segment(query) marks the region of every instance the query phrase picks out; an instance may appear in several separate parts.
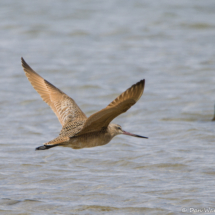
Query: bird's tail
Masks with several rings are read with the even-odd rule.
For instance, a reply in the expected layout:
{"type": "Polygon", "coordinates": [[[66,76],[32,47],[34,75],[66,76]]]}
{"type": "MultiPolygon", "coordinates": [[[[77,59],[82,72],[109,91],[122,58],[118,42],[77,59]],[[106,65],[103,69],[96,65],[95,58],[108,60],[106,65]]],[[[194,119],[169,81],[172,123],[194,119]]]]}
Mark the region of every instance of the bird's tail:
{"type": "Polygon", "coordinates": [[[44,145],[36,148],[35,150],[46,150],[51,148],[54,147],[59,146],[57,144],[55,145],[44,145]]]}
{"type": "Polygon", "coordinates": [[[58,137],[46,143],[43,144],[45,145],[36,148],[35,150],[44,150],[49,149],[53,147],[55,147],[61,145],[65,142],[67,142],[71,139],[68,137],[64,137],[58,136],[58,137]]]}

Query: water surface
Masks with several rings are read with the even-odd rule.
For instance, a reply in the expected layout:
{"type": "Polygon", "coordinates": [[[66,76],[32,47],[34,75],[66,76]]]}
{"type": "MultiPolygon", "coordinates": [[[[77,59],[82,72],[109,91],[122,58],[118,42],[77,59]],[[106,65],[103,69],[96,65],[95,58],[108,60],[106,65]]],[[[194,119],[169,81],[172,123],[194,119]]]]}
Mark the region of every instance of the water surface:
{"type": "Polygon", "coordinates": [[[189,215],[191,209],[215,208],[214,193],[215,164],[214,151],[215,125],[211,120],[213,116],[215,84],[215,6],[213,0],[201,1],[176,1],[164,0],[157,2],[136,0],[132,1],[113,0],[107,1],[26,1],[2,0],[0,4],[0,70],[0,117],[0,155],[1,159],[0,170],[0,214],[18,214],[147,214],[181,214],[184,207],[189,215]],[[128,112],[116,118],[114,122],[120,124],[125,130],[149,137],[148,140],[123,136],[116,137],[108,145],[89,149],[75,150],[60,147],[44,151],[34,151],[35,148],[57,136],[62,127],[53,112],[43,101],[27,80],[21,67],[21,56],[42,76],[73,98],[88,116],[108,105],[114,98],[133,84],[144,78],[147,80],[143,96],[128,112]]]}

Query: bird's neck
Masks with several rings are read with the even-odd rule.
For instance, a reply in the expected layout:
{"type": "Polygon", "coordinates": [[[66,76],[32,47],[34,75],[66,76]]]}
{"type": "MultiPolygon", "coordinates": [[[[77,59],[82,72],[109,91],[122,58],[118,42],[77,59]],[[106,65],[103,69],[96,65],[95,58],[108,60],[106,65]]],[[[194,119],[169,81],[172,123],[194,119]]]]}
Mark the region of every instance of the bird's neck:
{"type": "Polygon", "coordinates": [[[117,135],[118,134],[114,128],[114,124],[109,124],[109,127],[108,125],[107,131],[111,137],[111,139],[117,135]]]}

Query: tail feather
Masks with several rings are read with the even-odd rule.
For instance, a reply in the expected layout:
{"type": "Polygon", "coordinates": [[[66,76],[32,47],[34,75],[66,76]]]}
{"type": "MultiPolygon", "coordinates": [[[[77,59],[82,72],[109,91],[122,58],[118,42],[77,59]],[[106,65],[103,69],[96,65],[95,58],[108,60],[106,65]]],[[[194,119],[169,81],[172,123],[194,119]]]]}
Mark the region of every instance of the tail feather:
{"type": "Polygon", "coordinates": [[[53,147],[56,147],[57,145],[58,144],[54,145],[44,145],[36,148],[35,150],[45,150],[49,149],[53,147]]]}
{"type": "Polygon", "coordinates": [[[35,150],[46,150],[50,148],[58,146],[65,142],[67,142],[71,139],[70,138],[66,136],[67,137],[58,136],[58,137],[46,143],[43,143],[46,145],[41,146],[36,148],[35,150]]]}

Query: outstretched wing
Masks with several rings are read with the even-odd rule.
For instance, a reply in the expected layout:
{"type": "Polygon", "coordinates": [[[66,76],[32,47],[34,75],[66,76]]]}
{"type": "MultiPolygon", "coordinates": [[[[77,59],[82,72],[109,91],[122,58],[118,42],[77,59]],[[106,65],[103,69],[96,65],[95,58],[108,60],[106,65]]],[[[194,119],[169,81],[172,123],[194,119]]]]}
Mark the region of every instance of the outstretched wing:
{"type": "Polygon", "coordinates": [[[74,121],[85,121],[87,118],[75,102],[75,101],[60,90],[50,83],[44,79],[39,75],[25,62],[23,58],[21,58],[22,64],[22,66],[28,79],[34,88],[40,95],[45,102],[49,105],[54,112],[58,118],[60,122],[63,127],[67,125],[72,123],[74,121]]]}
{"type": "Polygon", "coordinates": [[[102,128],[106,128],[113,119],[119,115],[125,112],[133,105],[137,102],[142,95],[143,93],[145,83],[145,79],[144,79],[133,85],[119,96],[113,101],[105,108],[97,112],[89,117],[86,121],[81,131],[75,135],[80,135],[91,132],[100,131],[102,128]]]}

